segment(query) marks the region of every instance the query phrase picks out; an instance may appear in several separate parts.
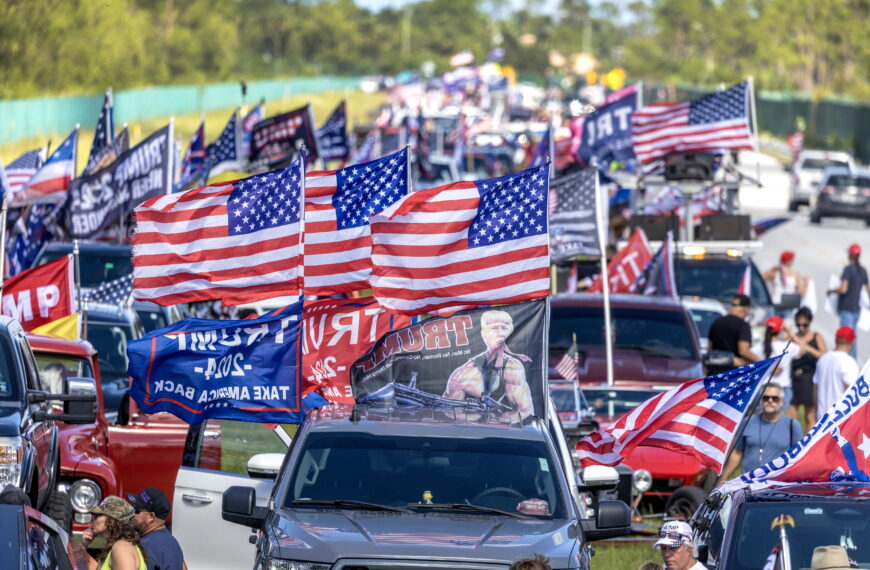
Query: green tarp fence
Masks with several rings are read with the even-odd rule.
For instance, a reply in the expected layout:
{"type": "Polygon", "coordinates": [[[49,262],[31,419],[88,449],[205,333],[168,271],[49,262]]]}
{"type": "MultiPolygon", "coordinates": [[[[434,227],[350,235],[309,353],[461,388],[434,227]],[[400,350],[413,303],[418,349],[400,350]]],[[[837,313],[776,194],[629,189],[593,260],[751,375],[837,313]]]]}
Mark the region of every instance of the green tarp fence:
{"type": "MultiPolygon", "coordinates": [[[[252,104],[262,99],[270,101],[297,95],[309,95],[358,87],[360,77],[319,76],[257,81],[247,83],[247,94],[243,102],[240,83],[224,83],[196,86],[160,86],[114,92],[115,119],[116,125],[159,117],[206,112],[218,109],[231,108],[245,103],[252,104]]],[[[78,124],[93,129],[100,110],[103,94],[88,96],[53,97],[13,100],[0,100],[0,145],[28,138],[64,134],[78,124]]]]}

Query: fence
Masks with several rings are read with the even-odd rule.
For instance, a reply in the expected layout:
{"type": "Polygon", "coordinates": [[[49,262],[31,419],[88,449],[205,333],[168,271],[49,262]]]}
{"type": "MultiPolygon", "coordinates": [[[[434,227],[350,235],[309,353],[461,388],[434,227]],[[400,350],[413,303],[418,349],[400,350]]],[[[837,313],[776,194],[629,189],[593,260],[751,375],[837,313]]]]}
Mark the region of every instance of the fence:
{"type": "MultiPolygon", "coordinates": [[[[321,76],[275,80],[253,81],[247,84],[247,96],[243,102],[239,83],[224,83],[199,86],[164,86],[114,92],[115,120],[118,124],[165,116],[205,112],[232,107],[261,100],[277,100],[296,95],[310,95],[358,86],[359,77],[321,76]]],[[[55,97],[0,101],[0,144],[10,143],[26,138],[62,134],[70,130],[77,124],[92,128],[100,111],[103,94],[89,96],[55,97]]]]}

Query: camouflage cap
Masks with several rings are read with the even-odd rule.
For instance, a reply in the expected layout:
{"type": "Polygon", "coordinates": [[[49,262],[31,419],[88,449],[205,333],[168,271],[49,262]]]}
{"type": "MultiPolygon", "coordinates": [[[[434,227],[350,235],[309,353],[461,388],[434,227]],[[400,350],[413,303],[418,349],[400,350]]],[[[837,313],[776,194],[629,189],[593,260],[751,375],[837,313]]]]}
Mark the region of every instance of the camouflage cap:
{"type": "Polygon", "coordinates": [[[94,514],[108,516],[122,522],[129,522],[135,513],[134,507],[121,497],[115,496],[106,496],[98,506],[90,507],[90,512],[94,514]]]}

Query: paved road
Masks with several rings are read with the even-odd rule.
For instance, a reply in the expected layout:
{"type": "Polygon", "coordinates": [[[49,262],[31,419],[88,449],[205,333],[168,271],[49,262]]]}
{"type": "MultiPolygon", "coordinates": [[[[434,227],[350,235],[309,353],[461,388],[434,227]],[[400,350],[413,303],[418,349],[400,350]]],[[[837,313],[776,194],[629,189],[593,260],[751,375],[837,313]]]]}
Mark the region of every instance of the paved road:
{"type": "MultiPolygon", "coordinates": [[[[839,275],[847,261],[846,248],[853,242],[860,244],[864,252],[864,265],[870,267],[870,233],[861,220],[825,219],[820,226],[810,224],[804,207],[796,214],[788,214],[787,201],[789,178],[781,164],[771,157],[748,152],[741,154],[739,168],[746,174],[754,177],[760,172],[763,189],[747,186],[740,189],[741,206],[755,218],[770,216],[792,216],[789,221],[761,235],[763,249],[754,258],[758,266],[762,271],[777,263],[781,252],[787,248],[796,252],[795,269],[815,280],[819,310],[813,326],[824,336],[831,347],[834,333],[839,324],[837,317],[825,311],[823,295],[831,274],[839,275]]],[[[870,332],[858,331],[858,357],[860,365],[870,357],[870,332]]]]}

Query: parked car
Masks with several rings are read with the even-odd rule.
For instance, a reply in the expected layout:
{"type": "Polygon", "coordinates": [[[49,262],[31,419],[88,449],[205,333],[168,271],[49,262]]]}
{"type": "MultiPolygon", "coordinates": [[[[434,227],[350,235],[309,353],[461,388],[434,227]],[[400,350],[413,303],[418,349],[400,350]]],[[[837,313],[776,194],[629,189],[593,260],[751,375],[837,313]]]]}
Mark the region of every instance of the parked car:
{"type": "Polygon", "coordinates": [[[692,520],[695,541],[699,546],[699,561],[709,569],[745,570],[762,568],[774,547],[779,543],[781,529],[787,534],[791,558],[789,568],[811,568],[814,547],[829,545],[845,545],[849,555],[861,569],[870,567],[870,550],[867,546],[867,539],[870,535],[870,484],[858,482],[820,482],[780,484],[757,490],[745,488],[726,493],[714,492],[698,511],[692,520]]]}
{"type": "Polygon", "coordinates": [[[792,167],[792,183],[790,188],[789,211],[797,211],[799,204],[809,204],[811,196],[819,190],[824,170],[828,168],[838,168],[855,169],[855,164],[849,153],[818,150],[803,150],[792,167]]]}
{"type": "Polygon", "coordinates": [[[0,488],[12,484],[25,491],[34,507],[45,512],[66,528],[70,523],[70,506],[68,496],[56,488],[59,477],[61,449],[56,420],[62,420],[68,423],[91,423],[95,422],[96,388],[93,379],[79,378],[65,378],[60,394],[51,394],[40,377],[34,356],[24,331],[18,322],[6,316],[0,316],[0,488]],[[57,413],[52,405],[54,401],[63,402],[63,410],[57,413]]]}
{"type": "MultiPolygon", "coordinates": [[[[132,246],[121,244],[112,244],[97,242],[79,241],[79,250],[81,288],[86,289],[96,288],[101,284],[133,273],[132,258],[132,246]]],[[[42,247],[32,266],[39,266],[73,252],[73,244],[65,242],[49,242],[42,247]]]]}
{"type": "Polygon", "coordinates": [[[0,567],[10,569],[57,570],[84,570],[88,569],[87,554],[84,548],[79,542],[72,540],[67,532],[48,516],[26,505],[12,505],[2,504],[0,508],[0,527],[3,539],[0,543],[0,567]]]}
{"type": "Polygon", "coordinates": [[[141,322],[142,322],[145,333],[165,327],[184,319],[185,315],[179,305],[162,306],[152,302],[138,300],[133,302],[132,306],[138,315],[141,322]]]}
{"type": "Polygon", "coordinates": [[[725,306],[722,302],[716,299],[710,299],[698,297],[682,297],[682,303],[689,311],[697,332],[702,353],[706,355],[708,352],[709,338],[708,340],[709,331],[713,321],[727,313],[725,306]]]}
{"type": "Polygon", "coordinates": [[[573,437],[581,437],[598,429],[597,425],[594,421],[594,411],[586,401],[578,382],[568,382],[550,381],[548,384],[549,392],[566,436],[569,440],[573,437]]]}
{"type": "MultiPolygon", "coordinates": [[[[616,485],[614,469],[590,470],[579,487],[568,450],[556,424],[535,420],[522,427],[461,419],[424,409],[402,411],[356,405],[325,408],[307,413],[287,454],[254,454],[267,448],[262,426],[221,421],[221,439],[210,439],[217,422],[192,427],[176,489],[174,531],[186,553],[197,552],[190,567],[227,568],[397,568],[409,565],[433,568],[504,568],[531,552],[542,552],[559,568],[588,568],[590,540],[629,533],[629,512],[624,502],[600,500],[587,520],[582,492],[616,485]],[[214,471],[214,456],[233,457],[225,464],[236,471],[246,463],[249,478],[214,471]],[[249,434],[241,438],[258,443],[228,454],[227,444],[240,438],[242,428],[249,434]],[[257,528],[256,546],[247,551],[246,540],[251,528],[257,528]],[[221,522],[213,518],[222,494],[221,522]],[[217,443],[224,449],[203,452],[217,443]],[[230,428],[238,435],[227,439],[230,428]],[[200,531],[209,528],[207,539],[200,531]]],[[[279,438],[272,436],[272,452],[279,450],[279,438]]]]}
{"type": "MultiPolygon", "coordinates": [[[[613,364],[615,380],[620,383],[653,384],[676,384],[702,376],[701,352],[696,331],[688,311],[676,301],[668,298],[633,295],[610,295],[613,344],[613,364]]],[[[603,298],[597,294],[562,294],[552,298],[549,340],[549,378],[554,381],[561,378],[555,367],[571,346],[576,335],[581,384],[596,384],[606,381],[606,367],[603,298]]]]}
{"type": "Polygon", "coordinates": [[[870,226],[870,171],[841,168],[829,168],[824,173],[819,190],[811,195],[810,202],[810,222],[819,224],[823,217],[841,217],[863,219],[866,226],[870,226]]]}

